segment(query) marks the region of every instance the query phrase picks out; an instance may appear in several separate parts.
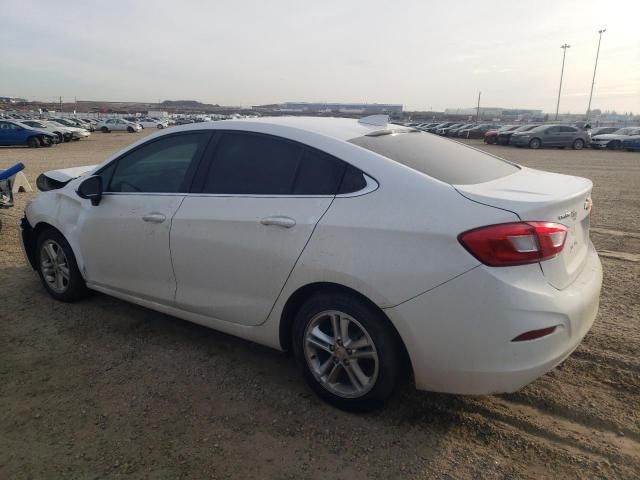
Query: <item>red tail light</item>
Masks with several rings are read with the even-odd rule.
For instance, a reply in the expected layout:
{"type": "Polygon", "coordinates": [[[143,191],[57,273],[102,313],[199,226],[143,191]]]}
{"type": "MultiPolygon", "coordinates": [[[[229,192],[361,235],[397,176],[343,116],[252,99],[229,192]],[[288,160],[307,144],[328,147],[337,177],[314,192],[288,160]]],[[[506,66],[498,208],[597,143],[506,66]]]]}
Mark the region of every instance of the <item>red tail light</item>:
{"type": "Polygon", "coordinates": [[[567,228],[561,224],[531,221],[525,222],[498,224],[474,229],[463,233],[458,236],[459,242],[475,257],[484,264],[491,266],[510,266],[534,263],[556,257],[562,250],[566,241],[567,228]]]}

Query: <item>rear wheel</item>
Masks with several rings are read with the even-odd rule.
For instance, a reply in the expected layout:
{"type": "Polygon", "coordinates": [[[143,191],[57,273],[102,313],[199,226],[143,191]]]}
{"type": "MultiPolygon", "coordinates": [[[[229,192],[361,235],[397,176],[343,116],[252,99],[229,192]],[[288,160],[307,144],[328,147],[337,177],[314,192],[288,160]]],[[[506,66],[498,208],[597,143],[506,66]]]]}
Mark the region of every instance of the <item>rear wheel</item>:
{"type": "Polygon", "coordinates": [[[303,371],[304,377],[315,393],[332,405],[348,411],[368,411],[382,406],[393,394],[398,376],[399,364],[399,350],[394,332],[381,312],[361,299],[342,293],[323,293],[315,296],[306,301],[297,313],[293,324],[293,343],[295,356],[303,371]]]}
{"type": "Polygon", "coordinates": [[[537,149],[541,147],[541,140],[537,138],[535,138],[531,140],[528,145],[530,149],[537,149]]]}
{"type": "Polygon", "coordinates": [[[45,288],[51,296],[60,301],[69,302],[85,297],[89,292],[77,266],[76,260],[72,250],[65,238],[57,230],[47,229],[39,235],[36,245],[36,255],[39,275],[45,288]]]}
{"type": "Polygon", "coordinates": [[[37,137],[33,136],[34,137],[29,137],[27,140],[27,145],[31,148],[37,148],[41,146],[40,141],[37,137]]]}
{"type": "Polygon", "coordinates": [[[579,150],[583,149],[585,144],[584,140],[580,139],[575,139],[572,145],[572,148],[575,150],[579,150]]]}

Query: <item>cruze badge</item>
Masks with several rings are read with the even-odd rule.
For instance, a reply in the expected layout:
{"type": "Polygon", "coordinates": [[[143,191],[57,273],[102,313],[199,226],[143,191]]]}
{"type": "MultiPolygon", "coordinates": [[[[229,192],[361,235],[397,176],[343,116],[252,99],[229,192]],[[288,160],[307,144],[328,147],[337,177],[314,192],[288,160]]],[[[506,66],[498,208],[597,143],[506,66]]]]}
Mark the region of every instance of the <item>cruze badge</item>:
{"type": "Polygon", "coordinates": [[[562,220],[570,217],[575,220],[577,217],[577,211],[573,210],[572,211],[568,211],[559,216],[558,215],[558,220],[562,220]]]}

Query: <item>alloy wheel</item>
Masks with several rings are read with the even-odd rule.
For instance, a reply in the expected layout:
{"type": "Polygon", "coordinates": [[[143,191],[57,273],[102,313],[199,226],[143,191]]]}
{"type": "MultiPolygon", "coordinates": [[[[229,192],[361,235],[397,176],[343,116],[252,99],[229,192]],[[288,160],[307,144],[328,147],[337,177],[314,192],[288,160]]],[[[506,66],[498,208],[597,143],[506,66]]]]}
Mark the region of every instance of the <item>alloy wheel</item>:
{"type": "Polygon", "coordinates": [[[51,290],[57,293],[63,293],[69,288],[70,274],[70,270],[68,261],[65,253],[62,247],[54,240],[47,240],[42,244],[41,251],[41,270],[43,278],[51,290]]]}
{"type": "Polygon", "coordinates": [[[304,333],[304,356],[311,372],[318,382],[327,390],[334,395],[345,398],[358,398],[369,392],[375,384],[378,376],[379,368],[379,357],[373,340],[362,324],[351,316],[343,312],[334,310],[317,313],[308,323],[304,333]]]}

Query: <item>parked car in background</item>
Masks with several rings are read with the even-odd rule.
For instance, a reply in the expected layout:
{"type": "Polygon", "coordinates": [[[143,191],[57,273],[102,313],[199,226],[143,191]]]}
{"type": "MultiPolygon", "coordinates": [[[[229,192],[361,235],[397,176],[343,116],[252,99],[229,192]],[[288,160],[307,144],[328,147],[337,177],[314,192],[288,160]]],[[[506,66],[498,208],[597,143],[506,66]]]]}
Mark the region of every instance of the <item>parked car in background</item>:
{"type": "Polygon", "coordinates": [[[435,127],[440,124],[437,122],[434,122],[430,123],[425,123],[418,126],[416,128],[423,131],[427,131],[431,128],[435,127]]]}
{"type": "Polygon", "coordinates": [[[93,123],[83,119],[79,118],[74,118],[79,127],[84,128],[91,132],[95,131],[95,127],[93,123]]]}
{"type": "Polygon", "coordinates": [[[195,123],[193,119],[187,118],[177,118],[175,121],[175,125],[184,125],[191,124],[195,123]]]}
{"type": "Polygon", "coordinates": [[[599,128],[594,128],[590,129],[590,133],[592,137],[593,137],[597,135],[613,133],[620,129],[620,127],[597,127],[599,128]]]}
{"type": "Polygon", "coordinates": [[[520,126],[514,125],[504,126],[500,128],[490,130],[486,132],[483,138],[484,143],[491,144],[496,144],[498,141],[498,137],[501,132],[512,132],[516,130],[520,126]]]}
{"type": "Polygon", "coordinates": [[[640,135],[640,127],[626,127],[618,129],[611,133],[592,135],[590,145],[593,148],[606,148],[614,150],[618,150],[623,148],[623,141],[630,136],[640,135]]]}
{"type": "Polygon", "coordinates": [[[58,126],[66,127],[67,130],[71,132],[71,140],[77,141],[83,138],[89,137],[92,134],[86,129],[78,127],[72,122],[70,122],[66,119],[60,118],[50,119],[47,121],[58,126]]]}
{"type": "Polygon", "coordinates": [[[554,147],[563,148],[570,147],[577,150],[582,149],[590,143],[590,136],[588,131],[578,127],[567,125],[542,125],[528,131],[518,132],[514,132],[510,139],[510,144],[519,147],[528,147],[534,149],[542,147],[554,147]]]}
{"type": "Polygon", "coordinates": [[[622,148],[626,149],[626,150],[631,152],[636,151],[640,151],[640,134],[636,135],[625,138],[622,142],[622,148]]]}
{"type": "Polygon", "coordinates": [[[148,117],[138,119],[137,123],[141,125],[144,128],[155,128],[160,129],[167,128],[169,125],[167,121],[148,117]]]}
{"type": "Polygon", "coordinates": [[[131,122],[127,120],[119,118],[109,118],[98,123],[97,129],[104,133],[108,133],[114,131],[126,131],[132,133],[138,132],[143,129],[139,124],[131,122]]]}
{"type": "Polygon", "coordinates": [[[452,137],[457,137],[458,132],[465,129],[471,128],[476,125],[472,123],[467,123],[469,124],[462,124],[453,128],[450,128],[447,132],[445,136],[452,137]]]}
{"type": "Polygon", "coordinates": [[[500,128],[500,126],[495,124],[480,124],[458,131],[457,136],[463,138],[476,139],[482,139],[488,130],[500,128]]]}
{"type": "Polygon", "coordinates": [[[529,125],[524,125],[517,128],[511,131],[505,131],[499,130],[498,132],[497,143],[500,145],[509,145],[511,136],[516,132],[526,132],[531,130],[539,126],[539,124],[527,124],[529,125]]]}
{"type": "Polygon", "coordinates": [[[438,128],[437,128],[434,133],[438,134],[436,135],[446,136],[450,130],[458,128],[463,126],[465,124],[459,123],[455,123],[446,127],[438,128]]]}
{"type": "Polygon", "coordinates": [[[19,120],[0,120],[0,145],[5,146],[14,146],[25,145],[33,148],[37,148],[41,146],[49,147],[58,142],[58,137],[51,132],[21,124],[19,120]]]}
{"type": "Polygon", "coordinates": [[[428,132],[430,133],[434,133],[439,129],[446,128],[450,126],[455,124],[455,122],[444,122],[436,125],[427,129],[428,132]]]}
{"type": "Polygon", "coordinates": [[[72,134],[71,130],[64,126],[43,120],[31,120],[27,119],[25,120],[21,120],[20,122],[28,127],[43,130],[55,135],[59,139],[58,143],[67,142],[71,140],[72,134]]]}
{"type": "Polygon", "coordinates": [[[460,143],[373,119],[279,117],[250,120],[205,123],[161,131],[115,154],[100,165],[48,172],[58,182],[26,205],[21,238],[30,263],[48,293],[59,301],[74,301],[94,290],[279,349],[292,350],[311,389],[328,402],[347,410],[366,410],[378,407],[392,395],[404,373],[403,360],[407,354],[417,389],[460,394],[493,394],[518,390],[565,360],[576,349],[596,319],[602,279],[602,267],[589,235],[591,180],[521,167],[460,143]],[[205,148],[214,140],[217,148],[205,148]]]}

